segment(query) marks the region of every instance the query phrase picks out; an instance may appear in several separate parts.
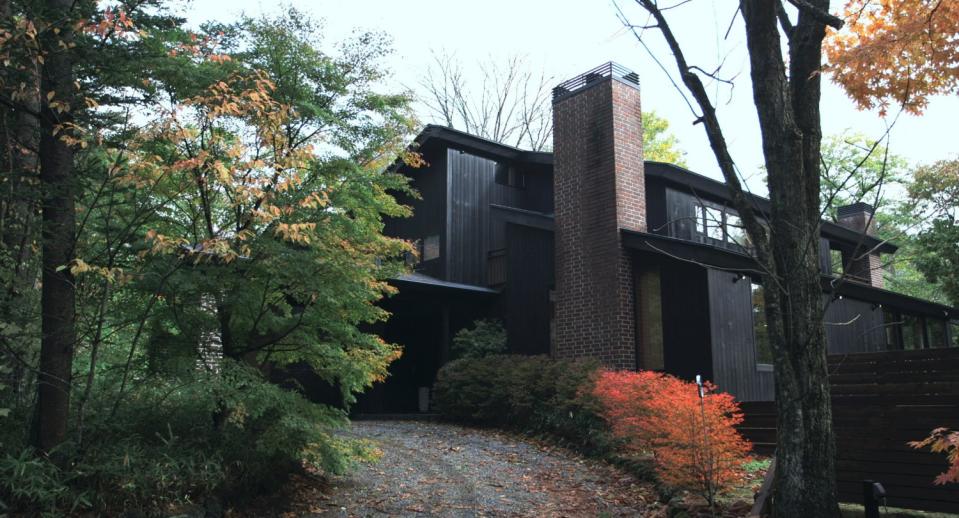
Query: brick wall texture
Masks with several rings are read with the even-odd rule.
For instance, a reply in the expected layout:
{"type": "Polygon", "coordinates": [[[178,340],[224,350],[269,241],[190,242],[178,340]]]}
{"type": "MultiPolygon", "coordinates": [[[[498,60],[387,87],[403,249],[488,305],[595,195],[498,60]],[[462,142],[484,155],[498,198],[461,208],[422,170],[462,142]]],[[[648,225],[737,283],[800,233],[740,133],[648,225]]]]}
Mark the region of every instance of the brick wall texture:
{"type": "Polygon", "coordinates": [[[556,262],[556,331],[555,354],[561,358],[593,357],[614,369],[636,369],[636,355],[635,294],[631,257],[621,244],[619,228],[646,232],[646,217],[640,93],[637,88],[611,78],[604,79],[554,103],[554,163],[556,262]]]}
{"type": "MultiPolygon", "coordinates": [[[[864,280],[874,287],[884,288],[884,270],[880,255],[876,253],[871,253],[858,258],[851,261],[849,274],[864,280]]],[[[875,220],[868,212],[860,212],[840,217],[838,223],[857,232],[864,232],[872,236],[876,236],[875,220]]],[[[862,255],[862,250],[857,254],[862,255]]]]}

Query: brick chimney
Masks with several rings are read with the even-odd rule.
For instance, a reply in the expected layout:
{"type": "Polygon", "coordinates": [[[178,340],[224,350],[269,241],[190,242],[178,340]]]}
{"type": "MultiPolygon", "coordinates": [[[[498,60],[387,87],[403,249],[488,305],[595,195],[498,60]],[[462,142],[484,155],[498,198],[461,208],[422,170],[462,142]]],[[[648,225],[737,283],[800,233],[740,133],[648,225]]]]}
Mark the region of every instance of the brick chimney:
{"type": "MultiPolygon", "coordinates": [[[[871,285],[879,288],[883,288],[883,269],[880,254],[876,252],[865,254],[870,249],[864,245],[860,250],[843,251],[843,264],[850,264],[848,274],[859,278],[871,285]],[[853,257],[850,262],[850,253],[853,257]]],[[[876,237],[876,228],[874,216],[875,210],[872,205],[862,202],[858,202],[853,204],[837,207],[837,224],[860,233],[876,237]]]]}
{"type": "Polygon", "coordinates": [[[608,63],[561,84],[553,89],[556,288],[556,322],[555,355],[561,358],[594,357],[611,369],[636,369],[635,294],[631,257],[621,244],[620,229],[646,231],[646,217],[642,119],[638,75],[614,63],[608,63]]]}

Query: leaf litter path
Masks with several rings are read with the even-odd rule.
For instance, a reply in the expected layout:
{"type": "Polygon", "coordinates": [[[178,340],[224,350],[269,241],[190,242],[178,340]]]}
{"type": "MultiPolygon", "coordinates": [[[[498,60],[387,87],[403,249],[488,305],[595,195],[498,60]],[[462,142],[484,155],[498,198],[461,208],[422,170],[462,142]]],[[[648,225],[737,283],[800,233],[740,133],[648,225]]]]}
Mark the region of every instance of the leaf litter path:
{"type": "Polygon", "coordinates": [[[664,516],[665,512],[656,499],[653,487],[607,464],[582,458],[566,450],[551,448],[497,432],[436,423],[405,421],[356,421],[348,435],[370,439],[384,452],[379,462],[363,466],[348,476],[334,477],[326,488],[300,495],[288,516],[341,517],[431,516],[444,517],[530,517],[664,516]]]}

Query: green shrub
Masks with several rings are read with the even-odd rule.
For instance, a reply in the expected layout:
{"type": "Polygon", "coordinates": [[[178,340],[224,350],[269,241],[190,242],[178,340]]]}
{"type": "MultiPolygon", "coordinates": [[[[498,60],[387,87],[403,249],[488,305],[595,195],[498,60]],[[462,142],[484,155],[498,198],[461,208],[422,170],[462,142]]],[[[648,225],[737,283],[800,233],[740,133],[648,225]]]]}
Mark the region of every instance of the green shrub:
{"type": "Polygon", "coordinates": [[[560,441],[588,454],[603,455],[612,451],[613,443],[606,424],[600,416],[598,404],[588,389],[600,365],[590,360],[554,360],[543,356],[495,355],[483,358],[468,358],[451,361],[439,371],[434,389],[434,401],[437,412],[449,419],[478,424],[508,428],[535,435],[543,435],[560,441]]]}
{"type": "MultiPolygon", "coordinates": [[[[40,510],[51,515],[62,515],[75,510],[91,510],[107,516],[130,512],[161,515],[214,498],[239,503],[246,496],[260,494],[284,483],[289,472],[304,464],[329,473],[342,473],[359,460],[369,458],[373,449],[363,442],[333,436],[335,429],[348,423],[345,411],[309,402],[299,394],[268,383],[247,367],[225,360],[219,373],[197,372],[190,379],[149,377],[134,379],[114,413],[113,405],[117,394],[116,380],[108,374],[102,375],[87,407],[83,446],[71,440],[60,447],[53,457],[69,461],[69,468],[59,469],[53,462],[35,454],[26,443],[25,434],[8,429],[0,431],[0,516],[4,510],[40,510]],[[219,426],[213,416],[218,414],[224,416],[219,426]]],[[[26,423],[28,416],[13,416],[3,421],[26,423]]]]}
{"type": "Polygon", "coordinates": [[[496,320],[489,320],[481,319],[473,322],[473,328],[464,328],[458,331],[453,338],[451,350],[454,359],[469,359],[482,358],[493,355],[505,353],[507,349],[507,335],[502,323],[496,320]]]}

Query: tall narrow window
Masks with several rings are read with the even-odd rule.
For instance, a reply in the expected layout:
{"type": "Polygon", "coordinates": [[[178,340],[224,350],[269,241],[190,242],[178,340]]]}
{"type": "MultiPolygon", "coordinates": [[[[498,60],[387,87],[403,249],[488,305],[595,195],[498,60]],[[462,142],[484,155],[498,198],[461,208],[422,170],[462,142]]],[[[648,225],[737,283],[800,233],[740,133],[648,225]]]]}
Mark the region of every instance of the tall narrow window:
{"type": "Polygon", "coordinates": [[[830,249],[831,274],[838,276],[842,276],[844,264],[843,259],[843,255],[841,251],[836,249],[830,249]]]}
{"type": "Polygon", "coordinates": [[[899,314],[887,308],[883,308],[883,320],[885,332],[887,350],[897,350],[902,348],[901,340],[901,332],[902,322],[899,314]]]}
{"type": "Polygon", "coordinates": [[[950,322],[950,330],[951,340],[949,346],[952,347],[959,347],[959,320],[954,320],[950,322]]]}
{"type": "Polygon", "coordinates": [[[695,204],[694,209],[695,229],[696,233],[701,235],[705,235],[704,217],[704,207],[699,204],[695,204]]]}
{"type": "Polygon", "coordinates": [[[752,303],[753,333],[756,350],[756,360],[759,365],[771,365],[773,362],[771,347],[765,311],[765,302],[764,289],[762,285],[752,282],[751,287],[752,303]]]}
{"type": "Polygon", "coordinates": [[[646,370],[661,370],[665,368],[664,359],[661,278],[659,269],[654,267],[643,271],[637,280],[637,287],[639,292],[636,296],[640,338],[639,344],[640,352],[640,368],[646,370]]]}
{"type": "Polygon", "coordinates": [[[724,238],[723,221],[723,213],[721,209],[710,207],[705,207],[705,233],[708,238],[715,240],[722,241],[724,238]]]}

